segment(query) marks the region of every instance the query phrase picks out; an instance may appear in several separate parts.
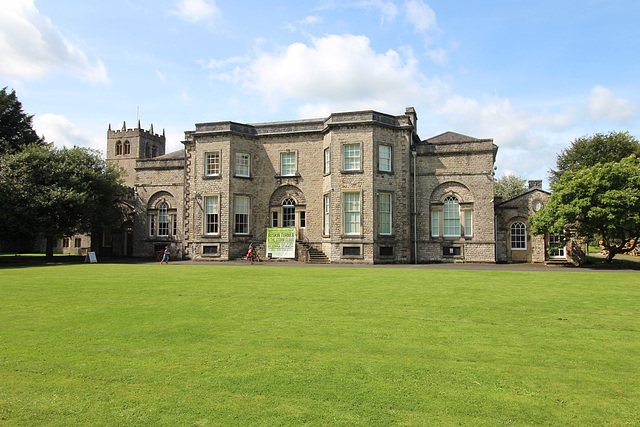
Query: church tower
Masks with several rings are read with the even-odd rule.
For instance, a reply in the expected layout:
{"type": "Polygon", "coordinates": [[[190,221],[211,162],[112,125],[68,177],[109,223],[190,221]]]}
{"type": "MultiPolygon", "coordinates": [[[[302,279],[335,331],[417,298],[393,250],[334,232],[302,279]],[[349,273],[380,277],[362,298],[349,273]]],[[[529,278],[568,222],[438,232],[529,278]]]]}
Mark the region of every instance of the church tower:
{"type": "Polygon", "coordinates": [[[123,177],[125,185],[129,187],[134,187],[136,160],[143,159],[147,159],[161,156],[165,154],[166,144],[166,139],[164,129],[162,135],[154,134],[152,124],[149,130],[141,129],[139,120],[137,128],[129,129],[126,128],[126,122],[124,122],[121,130],[112,130],[110,124],[107,134],[107,147],[106,160],[119,166],[125,170],[123,177]]]}

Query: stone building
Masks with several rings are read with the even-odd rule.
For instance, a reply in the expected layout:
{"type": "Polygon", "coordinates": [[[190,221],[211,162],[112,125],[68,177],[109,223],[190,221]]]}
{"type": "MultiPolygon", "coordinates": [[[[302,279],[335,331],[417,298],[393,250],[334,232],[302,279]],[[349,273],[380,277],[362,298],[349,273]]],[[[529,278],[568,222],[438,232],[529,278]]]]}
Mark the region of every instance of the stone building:
{"type": "MultiPolygon", "coordinates": [[[[131,217],[127,235],[113,237],[113,253],[152,257],[166,246],[170,246],[174,255],[196,260],[226,260],[243,258],[250,244],[261,259],[268,260],[273,253],[267,251],[267,236],[273,229],[293,229],[295,238],[293,257],[300,261],[355,263],[497,262],[519,261],[523,256],[532,262],[544,262],[544,244],[539,248],[527,233],[527,254],[508,249],[511,225],[518,219],[526,225],[527,217],[518,200],[496,203],[494,199],[494,165],[497,148],[492,139],[478,139],[449,132],[422,141],[417,134],[417,114],[413,108],[407,108],[404,114],[396,116],[372,111],[333,113],[327,118],[252,124],[229,122],[197,123],[194,130],[185,132],[184,149],[165,155],[166,137],[139,128],[112,131],[110,125],[107,136],[107,159],[122,166],[126,174],[126,183],[132,188],[131,217]]],[[[540,189],[535,194],[549,194],[540,189]]]]}

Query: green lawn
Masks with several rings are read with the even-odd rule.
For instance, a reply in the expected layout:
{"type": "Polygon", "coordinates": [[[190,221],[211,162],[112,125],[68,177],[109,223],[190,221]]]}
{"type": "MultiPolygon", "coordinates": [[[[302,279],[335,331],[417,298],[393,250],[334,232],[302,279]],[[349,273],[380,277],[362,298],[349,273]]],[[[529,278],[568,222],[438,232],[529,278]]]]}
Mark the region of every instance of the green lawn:
{"type": "Polygon", "coordinates": [[[236,425],[240,426],[315,425],[638,425],[640,421],[640,277],[637,272],[587,272],[574,270],[551,272],[464,271],[431,269],[244,266],[78,264],[0,269],[0,425],[236,425]]]}

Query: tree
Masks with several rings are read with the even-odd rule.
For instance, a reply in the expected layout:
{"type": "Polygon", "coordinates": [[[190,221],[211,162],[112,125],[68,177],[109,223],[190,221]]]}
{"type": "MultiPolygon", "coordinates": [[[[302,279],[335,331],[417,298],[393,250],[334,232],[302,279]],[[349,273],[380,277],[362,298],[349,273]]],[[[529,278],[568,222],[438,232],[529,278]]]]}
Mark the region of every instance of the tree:
{"type": "Polygon", "coordinates": [[[38,136],[32,127],[32,116],[25,114],[22,109],[22,105],[17,98],[15,91],[8,93],[6,87],[0,91],[0,156],[17,152],[31,144],[44,145],[44,140],[38,136]]]}
{"type": "Polygon", "coordinates": [[[574,140],[569,147],[565,149],[557,156],[556,165],[556,170],[551,169],[549,178],[552,187],[566,171],[576,171],[581,168],[586,168],[591,167],[599,163],[618,162],[624,158],[634,154],[640,158],[640,143],[631,135],[627,132],[609,132],[608,134],[598,133],[592,136],[585,136],[574,140]]]}
{"type": "Polygon", "coordinates": [[[102,227],[113,227],[123,223],[123,211],[121,203],[128,189],[121,184],[119,171],[102,159],[96,151],[84,148],[58,149],[51,146],[30,145],[20,152],[0,157],[0,185],[3,190],[0,196],[0,234],[9,235],[44,235],[47,240],[47,256],[53,256],[53,243],[56,239],[76,233],[83,233],[102,227]]]}
{"type": "Polygon", "coordinates": [[[495,180],[494,193],[495,196],[500,197],[504,200],[509,200],[527,191],[526,180],[520,176],[509,174],[503,174],[501,178],[495,180]]]}
{"type": "Polygon", "coordinates": [[[616,254],[627,253],[634,249],[640,236],[640,159],[633,155],[616,162],[611,162],[573,171],[569,170],[563,173],[554,187],[547,206],[530,218],[533,234],[541,234],[547,232],[564,236],[565,240],[577,236],[601,240],[604,248],[608,253],[606,261],[610,262],[616,254]]]}

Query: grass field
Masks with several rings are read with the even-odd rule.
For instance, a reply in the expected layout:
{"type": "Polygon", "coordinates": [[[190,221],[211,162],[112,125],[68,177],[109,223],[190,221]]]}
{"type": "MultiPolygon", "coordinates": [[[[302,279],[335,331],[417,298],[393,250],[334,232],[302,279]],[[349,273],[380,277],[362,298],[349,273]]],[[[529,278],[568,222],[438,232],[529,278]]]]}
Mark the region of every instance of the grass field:
{"type": "Polygon", "coordinates": [[[586,272],[573,270],[553,272],[459,271],[430,269],[243,266],[83,264],[0,268],[0,424],[13,425],[364,425],[638,425],[640,421],[640,277],[637,272],[586,272]]]}

